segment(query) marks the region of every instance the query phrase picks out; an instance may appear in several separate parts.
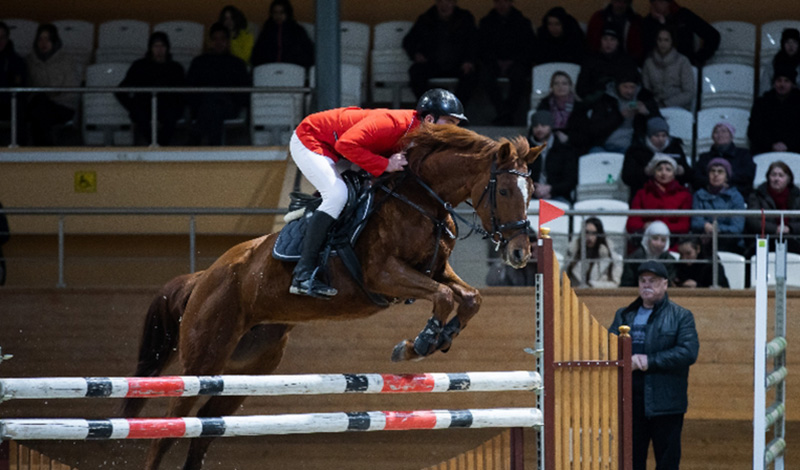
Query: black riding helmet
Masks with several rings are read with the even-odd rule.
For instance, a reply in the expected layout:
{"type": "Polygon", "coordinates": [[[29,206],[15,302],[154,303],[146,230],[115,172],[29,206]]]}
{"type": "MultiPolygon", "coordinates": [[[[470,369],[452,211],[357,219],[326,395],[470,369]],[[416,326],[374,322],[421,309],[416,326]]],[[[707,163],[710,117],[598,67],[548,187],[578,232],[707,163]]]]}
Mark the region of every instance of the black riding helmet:
{"type": "Polygon", "coordinates": [[[469,122],[464,113],[464,107],[458,98],[451,92],[447,90],[439,88],[435,88],[425,92],[419,100],[416,107],[416,111],[423,117],[428,114],[432,114],[437,119],[442,116],[451,116],[465,122],[469,122]]]}

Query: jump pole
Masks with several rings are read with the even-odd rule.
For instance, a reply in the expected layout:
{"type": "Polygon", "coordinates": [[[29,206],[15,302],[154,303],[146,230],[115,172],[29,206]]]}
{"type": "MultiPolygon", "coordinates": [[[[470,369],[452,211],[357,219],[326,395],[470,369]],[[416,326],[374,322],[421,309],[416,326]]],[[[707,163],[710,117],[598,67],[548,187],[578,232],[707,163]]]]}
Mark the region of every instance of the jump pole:
{"type": "Polygon", "coordinates": [[[432,430],[462,428],[474,428],[543,427],[543,416],[537,408],[500,408],[495,409],[441,410],[346,412],[252,416],[234,416],[218,418],[102,419],[97,420],[77,419],[0,419],[0,440],[97,440],[259,436],[268,435],[381,431],[398,430],[432,430]]]}
{"type": "Polygon", "coordinates": [[[46,378],[22,378],[0,379],[0,402],[15,399],[135,398],[185,397],[198,396],[263,396],[361,393],[366,394],[522,391],[540,391],[542,386],[540,374],[530,371],[508,371],[499,372],[433,373],[400,375],[388,374],[321,374],[254,376],[237,375],[217,376],[130,377],[46,378]]]}

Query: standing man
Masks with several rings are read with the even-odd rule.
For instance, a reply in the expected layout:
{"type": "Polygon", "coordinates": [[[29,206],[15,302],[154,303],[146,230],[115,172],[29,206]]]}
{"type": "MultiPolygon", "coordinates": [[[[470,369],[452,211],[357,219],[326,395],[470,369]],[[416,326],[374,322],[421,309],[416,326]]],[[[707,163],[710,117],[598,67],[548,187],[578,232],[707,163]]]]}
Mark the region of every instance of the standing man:
{"type": "Polygon", "coordinates": [[[418,100],[429,88],[429,78],[458,77],[458,85],[455,94],[466,105],[478,80],[476,68],[478,47],[477,42],[478,33],[472,13],[457,6],[457,0],[435,0],[435,5],[420,15],[403,40],[403,47],[412,62],[409,72],[410,85],[418,100]]]}
{"type": "Polygon", "coordinates": [[[681,54],[687,57],[693,65],[700,67],[706,63],[715,53],[719,46],[721,38],[719,32],[705,20],[689,9],[678,5],[674,0],[650,0],[651,11],[643,20],[642,24],[644,57],[647,57],[652,50],[656,49],[659,27],[665,25],[671,28],[674,33],[674,47],[681,54]],[[695,48],[695,34],[700,40],[700,48],[695,48]]]}
{"type": "Polygon", "coordinates": [[[699,344],[692,312],[670,301],[667,294],[668,274],[664,264],[650,259],[638,267],[639,298],[628,306],[618,310],[609,330],[616,334],[620,325],[630,325],[632,340],[633,426],[633,470],[646,470],[648,446],[652,439],[657,469],[662,470],[679,469],[681,453],[681,434],[684,417],[688,406],[688,382],[689,368],[697,359],[699,344]]]}
{"type": "Polygon", "coordinates": [[[512,125],[528,88],[531,75],[532,59],[535,46],[535,36],[531,21],[513,6],[513,0],[494,0],[494,7],[478,24],[482,85],[496,110],[496,117],[493,123],[497,125],[512,125]],[[508,91],[505,99],[498,83],[500,77],[509,79],[508,91]]]}

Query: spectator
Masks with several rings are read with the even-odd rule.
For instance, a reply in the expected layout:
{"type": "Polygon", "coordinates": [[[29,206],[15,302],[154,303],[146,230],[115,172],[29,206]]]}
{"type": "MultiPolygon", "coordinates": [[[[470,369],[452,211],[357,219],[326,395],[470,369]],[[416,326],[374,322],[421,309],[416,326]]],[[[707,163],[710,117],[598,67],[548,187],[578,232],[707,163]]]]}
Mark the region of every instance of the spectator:
{"type": "Polygon", "coordinates": [[[800,152],[800,94],[796,87],[797,69],[786,66],[775,70],[771,89],[755,100],[752,107],[749,120],[748,134],[751,150],[754,155],[767,152],[779,151],[800,152]]]}
{"type": "Polygon", "coordinates": [[[495,125],[512,125],[525,95],[531,75],[532,54],[535,44],[535,37],[530,20],[513,6],[513,0],[494,0],[494,8],[479,22],[479,42],[483,84],[483,88],[487,93],[496,111],[495,125]],[[509,80],[508,91],[504,99],[497,80],[502,77],[509,80]]]}
{"type": "Polygon", "coordinates": [[[251,63],[253,67],[267,63],[288,63],[300,65],[307,68],[314,64],[315,57],[314,52],[314,44],[305,29],[295,19],[292,5],[289,0],[273,0],[270,6],[270,13],[260,32],[251,54],[251,63]]]}
{"type": "Polygon", "coordinates": [[[777,69],[785,68],[794,69],[800,74],[800,31],[795,28],[787,28],[782,31],[780,43],[781,47],[778,53],[773,57],[772,64],[772,72],[777,69]]]}
{"type": "MultiPolygon", "coordinates": [[[[666,154],[656,153],[645,169],[645,173],[652,177],[635,195],[630,205],[631,210],[650,210],[656,212],[663,210],[688,210],[692,208],[692,193],[676,180],[676,175],[683,173],[683,167],[678,166],[674,158],[666,154]]],[[[648,224],[656,220],[666,223],[672,234],[681,234],[688,233],[690,228],[690,218],[686,216],[629,216],[626,225],[627,231],[632,234],[642,232],[648,224]]]]}
{"type": "Polygon", "coordinates": [[[586,106],[575,93],[571,77],[565,72],[560,70],[553,73],[550,82],[550,93],[539,102],[536,110],[545,110],[550,112],[553,118],[553,132],[562,143],[570,143],[580,154],[585,143],[584,130],[587,124],[586,106]]]}
{"type": "Polygon", "coordinates": [[[440,77],[458,77],[458,84],[454,94],[466,105],[477,82],[476,68],[478,45],[478,33],[473,15],[467,10],[458,7],[455,0],[435,0],[435,5],[419,16],[414,24],[403,40],[403,48],[413,62],[409,70],[410,86],[418,99],[430,88],[428,79],[440,77]]]}
{"type": "Polygon", "coordinates": [[[577,93],[585,102],[590,107],[605,94],[609,83],[613,83],[615,75],[620,69],[636,69],[636,64],[632,58],[623,52],[620,42],[620,34],[616,29],[609,28],[603,31],[601,38],[601,45],[599,51],[590,54],[582,64],[576,87],[577,93]]]}
{"type": "Polygon", "coordinates": [[[688,405],[688,382],[689,368],[697,359],[699,344],[694,318],[692,312],[672,302],[667,293],[669,274],[662,263],[650,261],[639,266],[638,277],[639,298],[628,306],[617,311],[609,331],[617,335],[620,324],[631,327],[632,345],[632,448],[632,470],[646,470],[648,449],[652,440],[657,469],[678,469],[680,465],[681,449],[681,432],[684,418],[688,405]]]}
{"type": "MultiPolygon", "coordinates": [[[[646,260],[674,261],[673,257],[668,251],[670,244],[670,231],[666,224],[657,220],[650,223],[645,231],[639,246],[626,257],[620,287],[629,287],[637,285],[637,272],[641,263],[646,260]]],[[[668,279],[674,278],[674,264],[667,264],[668,279]]]]}
{"type": "MultiPolygon", "coordinates": [[[[8,26],[4,22],[0,21],[0,72],[0,88],[17,87],[24,86],[27,80],[27,70],[24,60],[15,52],[14,43],[10,39],[10,31],[8,26]]],[[[11,94],[7,93],[0,93],[0,121],[6,121],[11,119],[11,94]]],[[[23,134],[21,131],[23,127],[21,120],[22,115],[21,108],[22,100],[17,100],[18,108],[17,116],[18,128],[17,140],[20,141],[23,134]]]]}
{"type": "Polygon", "coordinates": [[[529,134],[529,140],[533,146],[547,144],[537,159],[530,165],[531,175],[535,189],[535,197],[539,199],[553,199],[571,203],[573,199],[572,194],[578,182],[578,154],[572,146],[562,142],[552,133],[553,119],[552,114],[545,110],[539,110],[532,116],[529,134]]]}
{"type": "Polygon", "coordinates": [[[573,240],[567,252],[568,266],[567,271],[573,287],[609,288],[618,287],[620,283],[623,269],[622,258],[616,252],[611,241],[606,237],[601,220],[595,217],[588,217],[584,226],[584,232],[573,240]],[[585,235],[585,259],[581,253],[584,233],[585,235]]]}
{"type": "Polygon", "coordinates": [[[748,149],[736,146],[733,142],[736,130],[732,124],[722,121],[715,125],[712,132],[713,143],[709,151],[701,153],[695,165],[693,184],[694,189],[698,190],[707,186],[708,180],[707,166],[710,161],[717,158],[722,158],[729,162],[731,168],[736,168],[735,172],[729,176],[729,184],[737,189],[744,199],[748,198],[753,188],[756,166],[748,149]]]}
{"type": "Polygon", "coordinates": [[[6,215],[3,211],[3,207],[0,202],[0,286],[5,285],[7,274],[6,263],[2,251],[2,246],[9,241],[10,235],[10,231],[6,215]]]}
{"type": "Polygon", "coordinates": [[[535,62],[539,64],[554,62],[566,62],[581,64],[585,56],[585,35],[578,22],[574,17],[567,13],[563,7],[556,7],[551,9],[543,16],[542,23],[537,32],[538,42],[535,54],[535,62]]]}
{"type": "MultiPolygon", "coordinates": [[[[767,181],[758,186],[755,191],[751,193],[748,202],[748,210],[800,210],[800,189],[796,186],[792,170],[782,161],[776,161],[769,166],[766,173],[767,181]]],[[[788,237],[788,249],[793,252],[800,253],[800,241],[795,238],[800,232],[800,218],[795,217],[789,218],[783,218],[783,226],[781,222],[781,218],[775,216],[766,218],[764,222],[763,233],[771,237],[773,241],[781,236],[788,237]]],[[[745,220],[746,232],[752,234],[762,234],[762,224],[760,216],[756,218],[750,217],[745,220]]]]}
{"type": "MultiPolygon", "coordinates": [[[[228,29],[220,23],[216,23],[210,27],[209,35],[211,46],[210,50],[192,60],[187,76],[187,81],[190,86],[203,87],[248,87],[251,83],[246,64],[239,58],[231,55],[229,44],[230,38],[228,29]]],[[[191,144],[196,145],[201,144],[204,138],[211,146],[222,145],[224,120],[235,118],[249,101],[249,96],[245,93],[233,93],[218,92],[214,93],[194,93],[190,98],[190,103],[197,125],[191,137],[191,144]]]]}
{"type": "MultiPolygon", "coordinates": [[[[678,251],[682,262],[678,264],[675,270],[675,276],[672,280],[672,284],[678,287],[701,288],[711,287],[713,284],[713,267],[710,256],[705,254],[711,250],[705,250],[702,245],[699,239],[695,237],[690,237],[680,241],[678,245],[678,251]]],[[[730,286],[724,271],[724,267],[717,258],[717,271],[718,275],[717,286],[725,288],[729,288],[730,286]]]]}
{"type": "Polygon", "coordinates": [[[645,136],[648,118],[661,115],[650,91],[641,87],[641,78],[638,71],[634,67],[618,70],[614,83],[608,85],[605,94],[592,106],[588,129],[588,139],[594,148],[590,151],[596,152],[601,151],[624,153],[633,142],[645,136]]]}
{"type": "MultiPolygon", "coordinates": [[[[693,196],[692,208],[696,210],[745,210],[745,202],[742,196],[736,188],[728,185],[734,174],[731,164],[726,159],[718,157],[710,161],[707,165],[708,185],[696,191],[693,196]]],[[[742,254],[744,250],[744,242],[741,236],[744,230],[744,216],[736,216],[726,217],[717,217],[718,250],[742,254]]],[[[704,247],[710,252],[711,238],[714,234],[714,217],[697,215],[691,217],[691,229],[693,233],[702,234],[704,247]]]]}
{"type": "Polygon", "coordinates": [[[661,26],[658,31],[656,47],[651,51],[644,63],[642,74],[644,87],[653,92],[656,101],[660,107],[679,107],[693,112],[692,103],[696,93],[696,81],[692,67],[688,59],[674,48],[674,34],[668,26],[661,26]]]}
{"type": "Polygon", "coordinates": [[[629,187],[631,200],[650,178],[644,171],[656,153],[669,154],[676,162],[681,169],[677,178],[681,184],[691,181],[689,172],[690,168],[683,150],[683,141],[679,138],[670,136],[668,123],[661,117],[651,117],[647,122],[646,138],[634,142],[625,153],[622,171],[622,180],[629,187]]]}
{"type": "MultiPolygon", "coordinates": [[[[148,49],[145,57],[134,62],[128,70],[124,79],[118,86],[122,87],[176,87],[185,86],[184,68],[177,62],[171,59],[169,38],[166,33],[158,31],[151,34],[149,40],[148,49]]],[[[148,144],[152,143],[151,115],[151,93],[137,93],[119,92],[114,95],[128,112],[139,136],[148,144]]],[[[161,127],[158,133],[158,145],[168,145],[172,139],[177,121],[182,117],[184,109],[184,102],[181,94],[174,93],[159,93],[158,97],[157,110],[157,120],[161,127]]]]}
{"type": "Polygon", "coordinates": [[[534,286],[536,281],[535,279],[537,272],[537,263],[536,236],[532,233],[529,237],[531,252],[531,257],[526,266],[520,269],[516,269],[502,262],[496,251],[490,247],[489,258],[489,271],[487,274],[486,282],[487,286],[513,286],[517,287],[534,286]]]}
{"type": "Polygon", "coordinates": [[[232,5],[227,5],[221,11],[218,20],[221,23],[229,30],[231,38],[230,44],[231,52],[234,56],[240,58],[246,63],[250,63],[251,56],[254,45],[254,35],[250,32],[248,22],[243,12],[239,9],[232,5]]]}
{"type": "MultiPolygon", "coordinates": [[[[78,72],[78,68],[70,55],[63,51],[57,28],[51,24],[41,24],[37,31],[32,53],[26,59],[29,76],[29,85],[33,87],[78,87],[81,81],[78,72]]],[[[54,126],[66,123],[73,118],[78,106],[78,95],[73,93],[52,92],[54,93],[32,93],[26,112],[30,125],[32,144],[40,146],[48,146],[54,143],[52,132],[54,126]]]]}
{"type": "Polygon", "coordinates": [[[692,64],[699,67],[712,57],[719,47],[721,37],[718,31],[706,21],[687,8],[681,7],[673,0],[650,0],[651,9],[649,15],[643,19],[643,41],[645,57],[657,47],[657,35],[659,26],[664,25],[669,26],[674,32],[674,37],[676,41],[674,45],[678,52],[688,58],[692,64]],[[700,38],[701,44],[699,49],[695,49],[695,35],[700,38]]]}
{"type": "Polygon", "coordinates": [[[631,8],[632,0],[611,0],[606,7],[593,13],[587,25],[587,41],[590,52],[599,52],[602,46],[601,39],[604,31],[611,29],[620,32],[621,50],[639,64],[643,61],[642,30],[642,17],[631,8]]]}

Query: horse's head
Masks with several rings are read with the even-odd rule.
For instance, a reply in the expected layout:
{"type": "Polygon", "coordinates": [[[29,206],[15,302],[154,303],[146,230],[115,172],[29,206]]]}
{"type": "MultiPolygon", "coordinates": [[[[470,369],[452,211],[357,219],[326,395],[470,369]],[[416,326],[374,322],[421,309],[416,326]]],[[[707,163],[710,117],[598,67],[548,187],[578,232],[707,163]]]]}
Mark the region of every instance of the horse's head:
{"type": "Polygon", "coordinates": [[[474,208],[481,220],[484,228],[490,235],[497,248],[502,250],[503,262],[515,268],[521,268],[526,265],[531,255],[531,248],[528,235],[528,225],[527,209],[534,190],[528,167],[538,156],[544,145],[531,149],[526,139],[518,137],[511,141],[503,138],[491,156],[491,164],[489,172],[478,180],[471,189],[472,199],[475,203],[474,208]]]}

